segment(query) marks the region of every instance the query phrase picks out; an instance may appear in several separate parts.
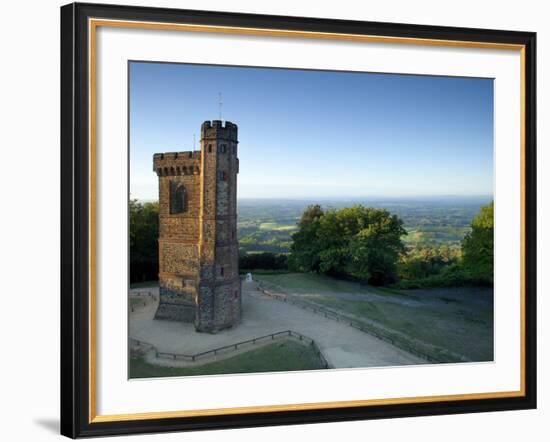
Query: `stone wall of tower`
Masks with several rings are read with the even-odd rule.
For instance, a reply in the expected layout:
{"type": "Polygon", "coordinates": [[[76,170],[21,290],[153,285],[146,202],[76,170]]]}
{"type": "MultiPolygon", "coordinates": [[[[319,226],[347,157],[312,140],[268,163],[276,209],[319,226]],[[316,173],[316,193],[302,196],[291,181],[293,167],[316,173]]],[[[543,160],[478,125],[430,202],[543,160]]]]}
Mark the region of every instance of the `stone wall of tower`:
{"type": "Polygon", "coordinates": [[[156,318],[194,322],[197,330],[214,332],[237,324],[241,318],[241,286],[238,270],[238,244],[236,232],[236,200],[238,164],[237,151],[237,126],[229,122],[207,121],[201,126],[201,151],[154,154],[154,168],[159,178],[159,266],[160,300],[156,318]]]}
{"type": "Polygon", "coordinates": [[[199,257],[199,218],[201,210],[200,197],[200,152],[179,152],[175,153],[154,154],[154,167],[159,179],[159,271],[160,301],[155,318],[160,319],[169,319],[194,323],[196,315],[196,296],[200,272],[199,257]],[[174,212],[176,197],[183,199],[174,212]],[[185,190],[180,194],[176,193],[179,188],[185,190]]]}
{"type": "Polygon", "coordinates": [[[201,224],[201,275],[199,289],[198,329],[211,331],[229,327],[239,322],[241,318],[241,291],[238,270],[238,244],[236,236],[236,175],[238,171],[237,146],[237,126],[229,122],[214,121],[203,123],[201,128],[202,176],[201,188],[203,208],[201,224]]]}

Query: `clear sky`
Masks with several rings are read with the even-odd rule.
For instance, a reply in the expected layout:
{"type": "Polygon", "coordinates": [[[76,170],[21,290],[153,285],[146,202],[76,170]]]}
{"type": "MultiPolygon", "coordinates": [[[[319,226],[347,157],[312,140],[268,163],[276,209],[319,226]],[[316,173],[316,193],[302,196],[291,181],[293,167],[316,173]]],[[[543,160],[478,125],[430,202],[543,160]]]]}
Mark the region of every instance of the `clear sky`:
{"type": "Polygon", "coordinates": [[[255,68],[131,62],[130,67],[130,192],[133,199],[158,199],[157,177],[152,170],[153,153],[192,150],[194,133],[198,150],[201,122],[219,118],[218,93],[222,93],[222,119],[238,124],[240,169],[238,180],[238,197],[293,198],[396,197],[458,195],[493,195],[493,80],[485,79],[255,68]]]}

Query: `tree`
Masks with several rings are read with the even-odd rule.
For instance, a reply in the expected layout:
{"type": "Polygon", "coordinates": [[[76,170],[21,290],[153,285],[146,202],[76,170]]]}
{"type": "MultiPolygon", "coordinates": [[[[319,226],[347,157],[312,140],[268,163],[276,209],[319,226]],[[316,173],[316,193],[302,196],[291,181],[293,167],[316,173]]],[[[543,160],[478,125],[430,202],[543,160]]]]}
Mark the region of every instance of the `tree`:
{"type": "Polygon", "coordinates": [[[399,256],[405,249],[400,237],[406,234],[402,220],[383,209],[366,208],[360,205],[338,210],[332,209],[323,211],[319,205],[307,207],[298,224],[299,230],[292,236],[293,242],[289,259],[290,268],[300,271],[312,271],[335,276],[346,276],[368,281],[374,284],[381,284],[394,281],[396,273],[396,264],[399,256]]]}
{"type": "Polygon", "coordinates": [[[359,231],[351,238],[349,249],[351,258],[347,268],[348,273],[360,279],[367,279],[371,284],[378,285],[394,282],[396,278],[396,267],[398,259],[406,250],[401,240],[402,236],[407,234],[402,221],[395,215],[390,215],[387,210],[368,209],[368,223],[361,226],[359,231]]]}
{"type": "Polygon", "coordinates": [[[288,259],[288,264],[289,268],[301,272],[314,271],[318,272],[320,262],[319,249],[316,243],[316,239],[319,231],[320,219],[325,215],[320,205],[310,205],[303,213],[298,223],[299,230],[292,237],[293,242],[291,246],[291,254],[288,259]]]}
{"type": "Polygon", "coordinates": [[[158,202],[150,203],[142,203],[135,199],[130,200],[129,209],[130,223],[129,227],[130,233],[129,237],[130,247],[130,282],[138,282],[148,280],[156,280],[158,277],[158,247],[159,225],[159,207],[158,202]]]}
{"type": "Polygon", "coordinates": [[[302,214],[299,222],[298,223],[299,228],[303,228],[311,225],[320,219],[324,214],[324,212],[321,206],[317,204],[318,205],[310,205],[302,214]]]}
{"type": "Polygon", "coordinates": [[[404,280],[418,280],[439,274],[448,267],[458,264],[461,256],[461,251],[459,247],[444,244],[438,246],[422,245],[409,248],[406,254],[402,255],[398,263],[398,278],[404,280]]]}
{"type": "Polygon", "coordinates": [[[481,208],[479,213],[473,219],[471,223],[471,232],[467,234],[462,242],[463,264],[465,269],[473,278],[485,283],[493,284],[494,241],[494,203],[493,202],[481,208]]]}

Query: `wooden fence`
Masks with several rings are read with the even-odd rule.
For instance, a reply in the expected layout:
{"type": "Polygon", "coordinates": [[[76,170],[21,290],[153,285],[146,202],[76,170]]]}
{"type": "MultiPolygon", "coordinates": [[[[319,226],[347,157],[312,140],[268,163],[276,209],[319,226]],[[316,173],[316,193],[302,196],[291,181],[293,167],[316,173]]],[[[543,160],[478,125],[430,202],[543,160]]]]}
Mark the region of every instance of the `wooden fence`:
{"type": "Polygon", "coordinates": [[[157,295],[149,291],[129,291],[129,307],[131,312],[134,312],[137,307],[145,307],[149,303],[157,300],[157,295]],[[136,301],[139,300],[139,303],[131,301],[136,301]]]}
{"type": "Polygon", "coordinates": [[[223,346],[206,351],[194,354],[186,354],[165,352],[161,352],[152,344],[134,338],[130,338],[130,345],[150,351],[154,351],[156,358],[163,359],[177,360],[191,362],[196,362],[209,357],[235,351],[247,345],[254,345],[259,343],[263,343],[277,339],[291,337],[307,343],[312,349],[321,362],[322,367],[326,369],[331,367],[327,360],[314,340],[306,336],[291,330],[286,330],[266,335],[223,346]]]}

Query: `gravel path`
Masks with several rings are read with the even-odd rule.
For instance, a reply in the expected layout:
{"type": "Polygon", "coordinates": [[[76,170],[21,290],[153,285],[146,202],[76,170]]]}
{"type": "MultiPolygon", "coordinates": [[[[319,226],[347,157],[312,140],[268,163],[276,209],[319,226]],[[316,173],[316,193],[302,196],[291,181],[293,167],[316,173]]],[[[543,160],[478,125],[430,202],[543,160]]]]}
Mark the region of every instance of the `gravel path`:
{"type": "Polygon", "coordinates": [[[130,315],[130,337],[155,345],[159,351],[177,353],[191,354],[284,330],[292,330],[314,339],[328,361],[334,368],[364,367],[421,364],[425,361],[387,343],[353,328],[292,305],[275,300],[263,294],[258,290],[255,282],[243,282],[243,322],[233,329],[226,330],[216,334],[195,333],[193,325],[169,321],[153,320],[157,303],[152,303],[130,315]]]}

